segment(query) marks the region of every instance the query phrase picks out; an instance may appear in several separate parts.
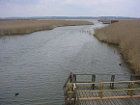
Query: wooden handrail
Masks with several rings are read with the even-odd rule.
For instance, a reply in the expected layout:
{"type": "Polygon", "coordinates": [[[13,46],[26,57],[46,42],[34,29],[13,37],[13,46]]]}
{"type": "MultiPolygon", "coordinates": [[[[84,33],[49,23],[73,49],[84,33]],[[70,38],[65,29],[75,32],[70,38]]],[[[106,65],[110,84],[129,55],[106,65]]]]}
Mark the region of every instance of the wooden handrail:
{"type": "Polygon", "coordinates": [[[133,98],[140,98],[140,95],[134,95],[133,97],[128,95],[124,96],[109,96],[111,97],[108,96],[100,98],[101,97],[91,97],[79,98],[79,100],[100,100],[103,99],[101,100],[112,99],[120,99],[133,98]]]}
{"type": "MultiPolygon", "coordinates": [[[[75,74],[71,73],[68,78],[64,85],[65,101],[67,103],[66,105],[72,104],[70,105],[76,105],[79,100],[87,100],[109,99],[133,98],[140,98],[140,80],[134,80],[130,78],[128,80],[120,81],[115,81],[115,76],[117,75],[111,74],[80,74],[75,74]],[[96,81],[96,75],[110,75],[110,81],[102,81],[102,80],[99,82],[96,81]],[[91,76],[90,82],[79,82],[78,79],[79,81],[78,75],[87,75],[89,78],[89,75],[91,76]],[[117,93],[116,96],[112,95],[113,96],[105,96],[107,92],[108,93],[115,93],[113,92],[117,93]],[[95,92],[95,96],[93,95],[92,97],[91,95],[87,96],[85,96],[89,94],[89,92],[93,93],[94,94],[95,92]],[[84,95],[82,96],[78,96],[79,92],[80,92],[84,95]],[[83,86],[83,89],[82,87],[80,91],[80,86],[83,86]],[[98,92],[98,96],[96,95],[98,92]],[[122,93],[124,94],[119,94],[122,93]]],[[[140,76],[140,75],[128,75],[131,76],[140,76]]],[[[120,75],[119,73],[118,75],[120,75]]],[[[123,75],[122,73],[121,75],[123,75]]]]}
{"type": "Polygon", "coordinates": [[[75,86],[80,84],[83,85],[90,85],[88,84],[92,85],[93,83],[97,85],[98,83],[99,89],[97,90],[92,89],[94,90],[88,90],[88,89],[85,91],[94,92],[98,92],[98,96],[101,98],[105,97],[104,96],[104,92],[117,92],[126,91],[129,96],[133,96],[134,95],[134,91],[138,90],[139,92],[140,88],[138,87],[134,87],[135,82],[136,83],[140,83],[140,80],[136,80],[138,81],[124,81],[110,82],[101,82],[103,81],[96,83],[98,82],[94,83],[95,82],[89,83],[69,83],[74,85],[73,86],[76,88],[74,89],[78,88],[75,86]],[[124,83],[122,84],[127,83],[128,85],[128,87],[120,89],[113,89],[115,88],[111,89],[105,89],[104,86],[106,84],[111,84],[109,83],[117,84],[121,84],[124,83]]]}
{"type": "MultiPolygon", "coordinates": [[[[137,81],[120,81],[108,82],[101,82],[104,84],[108,84],[112,83],[116,84],[123,83],[140,83],[140,80],[135,80],[137,81]]],[[[80,85],[84,84],[82,85],[89,84],[90,85],[94,83],[95,84],[101,84],[98,82],[75,82],[75,84],[82,84],[80,85]]]]}
{"type": "MultiPolygon", "coordinates": [[[[125,88],[121,89],[104,89],[104,92],[111,92],[122,91],[135,90],[140,90],[140,88],[133,88],[131,89],[125,88]]],[[[85,90],[88,92],[99,92],[101,90],[85,90]]],[[[82,91],[84,90],[80,90],[78,91],[82,91]]]]}

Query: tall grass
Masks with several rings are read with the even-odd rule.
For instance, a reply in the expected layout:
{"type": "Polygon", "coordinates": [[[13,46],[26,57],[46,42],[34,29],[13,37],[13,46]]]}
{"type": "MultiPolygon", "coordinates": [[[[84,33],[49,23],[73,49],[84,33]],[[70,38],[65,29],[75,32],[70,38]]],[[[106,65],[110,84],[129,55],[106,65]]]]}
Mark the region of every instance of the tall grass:
{"type": "Polygon", "coordinates": [[[112,24],[107,27],[101,28],[103,29],[96,30],[95,35],[98,39],[104,42],[105,42],[118,45],[120,49],[122,54],[125,59],[130,65],[130,66],[135,73],[139,73],[140,75],[140,20],[122,20],[124,21],[120,21],[116,23],[114,23],[112,24]]]}
{"type": "Polygon", "coordinates": [[[59,26],[65,26],[80,25],[89,25],[93,24],[93,23],[86,21],[78,21],[78,20],[76,21],[72,20],[74,21],[70,20],[7,20],[3,21],[0,21],[0,35],[9,35],[24,34],[31,33],[37,31],[45,30],[49,30],[59,26]]]}

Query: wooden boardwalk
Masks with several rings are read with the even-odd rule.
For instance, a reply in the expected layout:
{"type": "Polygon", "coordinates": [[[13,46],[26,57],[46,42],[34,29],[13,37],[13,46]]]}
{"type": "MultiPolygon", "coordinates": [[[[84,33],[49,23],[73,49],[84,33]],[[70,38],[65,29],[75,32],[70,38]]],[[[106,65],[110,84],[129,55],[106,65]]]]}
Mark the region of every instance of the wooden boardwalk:
{"type": "Polygon", "coordinates": [[[75,95],[79,98],[78,103],[78,105],[140,105],[140,101],[139,97],[140,97],[138,94],[136,98],[133,97],[133,99],[130,95],[129,97],[126,92],[104,92],[104,96],[105,97],[101,98],[97,95],[99,94],[98,92],[94,92],[93,90],[93,92],[90,90],[91,91],[87,90],[79,90],[78,88],[77,95],[75,95]]]}
{"type": "Polygon", "coordinates": [[[93,100],[83,101],[83,100],[79,102],[79,104],[77,105],[140,105],[140,100],[138,99],[108,99],[104,100],[93,100]]]}
{"type": "MultiPolygon", "coordinates": [[[[65,104],[68,105],[140,105],[140,83],[139,76],[133,75],[133,79],[132,80],[132,76],[128,76],[127,79],[118,81],[114,81],[117,80],[114,75],[107,75],[108,78],[110,78],[110,81],[106,81],[106,79],[102,80],[96,79],[96,75],[91,74],[70,74],[70,75],[64,86],[65,104]],[[82,77],[86,75],[87,77],[82,80],[82,77]],[[80,75],[80,79],[78,76],[80,75]],[[91,81],[88,80],[90,79],[91,81]],[[92,78],[89,78],[90,77],[92,78]],[[81,80],[83,81],[80,81],[81,80]]],[[[102,78],[104,77],[102,74],[102,78]]]]}

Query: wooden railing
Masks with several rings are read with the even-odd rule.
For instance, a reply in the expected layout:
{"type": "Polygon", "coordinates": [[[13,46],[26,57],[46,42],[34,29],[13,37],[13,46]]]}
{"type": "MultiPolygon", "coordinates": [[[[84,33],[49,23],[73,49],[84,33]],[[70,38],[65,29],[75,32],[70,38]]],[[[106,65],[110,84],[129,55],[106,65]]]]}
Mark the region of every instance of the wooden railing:
{"type": "MultiPolygon", "coordinates": [[[[73,83],[76,85],[77,89],[77,91],[81,84],[83,88],[84,87],[87,87],[83,89],[81,89],[82,93],[82,94],[86,94],[80,97],[79,96],[79,100],[86,100],[86,99],[88,100],[93,99],[91,100],[96,99],[106,99],[121,98],[140,98],[140,90],[139,83],[140,85],[140,80],[136,81],[125,81],[111,82],[107,82],[91,83],[73,83]],[[96,93],[94,94],[99,94],[95,96],[93,96],[89,95],[88,97],[88,94],[89,92],[93,94],[96,93]],[[95,87],[96,85],[96,90],[94,86],[94,89],[88,87],[88,86],[92,86],[94,84],[95,87]],[[103,95],[106,93],[110,93],[112,94],[111,96],[103,95]],[[110,84],[114,84],[114,87],[114,88],[109,87],[110,84]],[[113,92],[115,92],[118,94],[113,95],[113,92]],[[115,85],[119,85],[121,86],[120,87],[115,86],[115,85]],[[122,86],[120,85],[125,85],[127,86],[122,86]],[[120,92],[124,94],[119,94],[120,92]]],[[[80,93],[80,88],[79,91],[80,93]]]]}
{"type": "MultiPolygon", "coordinates": [[[[112,99],[135,98],[140,98],[140,82],[139,78],[140,76],[136,75],[127,75],[128,80],[115,81],[117,80],[116,75],[112,74],[113,75],[106,74],[75,74],[71,73],[68,78],[64,86],[64,87],[65,105],[76,105],[79,101],[84,100],[89,100],[108,99],[112,99]],[[97,75],[99,75],[102,77],[105,75],[107,75],[108,78],[110,78],[110,81],[106,81],[103,77],[102,80],[97,81],[96,78],[97,75]],[[84,81],[84,82],[79,80],[78,77],[79,76],[84,76],[91,77],[91,79],[89,80],[84,81]],[[111,95],[108,95],[109,94],[111,95]]],[[[119,75],[120,77],[120,74],[119,75]]]]}

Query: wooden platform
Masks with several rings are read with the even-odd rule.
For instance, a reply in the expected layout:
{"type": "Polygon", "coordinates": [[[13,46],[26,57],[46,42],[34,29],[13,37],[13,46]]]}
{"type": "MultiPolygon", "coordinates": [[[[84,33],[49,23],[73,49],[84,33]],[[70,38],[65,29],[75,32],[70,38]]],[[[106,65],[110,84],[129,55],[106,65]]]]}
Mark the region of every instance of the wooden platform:
{"type": "MultiPolygon", "coordinates": [[[[140,81],[139,79],[135,79],[135,81],[133,77],[133,80],[115,81],[115,77],[114,75],[110,75],[110,81],[105,81],[107,80],[102,81],[96,80],[96,75],[93,75],[92,73],[90,81],[87,78],[87,82],[85,81],[81,81],[76,77],[79,77],[75,74],[70,74],[70,75],[65,85],[64,86],[65,104],[68,105],[140,105],[140,81]]],[[[87,76],[90,77],[89,73],[87,76]]],[[[80,75],[83,76],[83,75],[84,74],[80,75]]],[[[84,80],[86,80],[85,78],[84,80]]],[[[81,80],[81,77],[80,78],[81,80]]]]}
{"type": "Polygon", "coordinates": [[[89,100],[87,101],[83,100],[79,101],[79,104],[77,105],[140,105],[140,99],[134,99],[136,98],[132,99],[133,98],[129,99],[113,99],[99,100],[89,100]]]}

